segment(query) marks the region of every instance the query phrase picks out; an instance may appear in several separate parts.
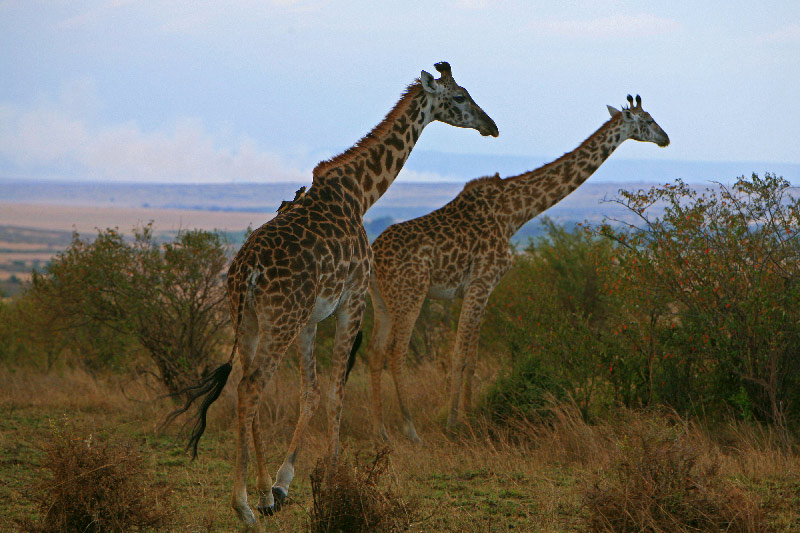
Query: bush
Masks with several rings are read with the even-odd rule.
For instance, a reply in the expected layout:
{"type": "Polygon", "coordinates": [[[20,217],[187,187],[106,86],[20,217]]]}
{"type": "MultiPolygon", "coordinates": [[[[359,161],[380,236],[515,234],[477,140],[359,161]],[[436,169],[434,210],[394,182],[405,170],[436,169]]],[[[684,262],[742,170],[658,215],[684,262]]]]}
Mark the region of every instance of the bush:
{"type": "Polygon", "coordinates": [[[722,186],[699,193],[682,182],[635,193],[623,191],[617,200],[638,216],[642,224],[625,229],[606,227],[601,231],[622,245],[620,260],[621,281],[631,288],[631,300],[663,317],[650,323],[648,333],[652,338],[652,364],[646,370],[655,398],[681,410],[700,409],[711,412],[726,406],[745,418],[752,416],[786,427],[786,417],[797,418],[800,394],[800,306],[800,199],[789,197],[789,182],[768,173],[763,179],[754,174],[750,179],[739,178],[731,188],[722,186]]]}
{"type": "Polygon", "coordinates": [[[680,181],[645,191],[621,191],[615,201],[627,207],[639,223],[569,231],[546,222],[546,233],[515,258],[515,265],[491,296],[482,338],[484,346],[502,346],[511,357],[511,369],[492,386],[486,405],[502,417],[510,413],[525,414],[540,407],[544,394],[570,395],[586,417],[615,404],[634,408],[664,404],[680,412],[715,416],[732,412],[744,419],[753,418],[774,423],[789,447],[788,429],[800,416],[800,305],[800,199],[790,197],[788,182],[769,173],[764,177],[739,178],[731,188],[720,185],[700,193],[680,181]]]}
{"type": "Polygon", "coordinates": [[[495,382],[489,387],[483,402],[483,407],[492,421],[500,423],[507,422],[514,418],[536,419],[547,418],[551,405],[556,402],[565,400],[565,383],[559,383],[553,371],[545,369],[541,360],[537,357],[524,357],[517,361],[507,374],[499,376],[495,382]]]}
{"type": "Polygon", "coordinates": [[[524,253],[516,253],[514,265],[491,296],[481,340],[485,348],[499,345],[509,353],[512,367],[490,389],[485,405],[500,418],[512,413],[529,414],[545,405],[550,394],[558,398],[572,397],[586,416],[594,405],[607,401],[609,387],[624,370],[617,362],[623,349],[619,339],[614,334],[620,321],[624,320],[620,293],[609,286],[613,283],[613,246],[607,241],[592,236],[579,227],[568,230],[545,219],[545,235],[530,242],[524,253]],[[617,373],[612,376],[609,367],[617,373]]]}
{"type": "Polygon", "coordinates": [[[618,437],[615,457],[610,468],[585,491],[584,502],[589,514],[588,523],[591,531],[626,532],[656,532],[709,531],[753,532],[766,530],[762,514],[758,506],[746,493],[730,484],[719,475],[719,465],[716,457],[703,457],[691,440],[687,425],[676,418],[666,425],[663,417],[635,416],[623,426],[624,430],[618,437]]]}
{"type": "Polygon", "coordinates": [[[357,454],[350,463],[340,459],[334,470],[330,473],[327,459],[318,461],[310,476],[313,501],[313,507],[311,515],[311,531],[318,533],[347,532],[382,532],[407,530],[411,520],[408,505],[390,488],[382,488],[381,484],[388,471],[389,465],[389,449],[385,448],[376,452],[373,460],[364,463],[357,454]]]}
{"type": "Polygon", "coordinates": [[[115,229],[102,230],[93,241],[84,240],[76,233],[70,246],[53,260],[44,273],[34,275],[32,286],[18,305],[38,335],[38,340],[53,351],[75,359],[90,370],[121,367],[125,364],[124,356],[136,349],[144,349],[156,366],[161,381],[174,393],[195,382],[204,371],[221,341],[227,319],[222,282],[222,270],[226,263],[225,248],[219,234],[198,230],[181,232],[173,242],[158,244],[150,225],[134,230],[134,241],[128,241],[115,229]]]}
{"type": "Polygon", "coordinates": [[[105,440],[77,434],[66,422],[61,425],[53,425],[50,440],[44,444],[44,458],[41,466],[50,473],[33,489],[41,514],[38,522],[23,525],[26,530],[46,532],[77,531],[83,532],[128,531],[135,529],[155,529],[167,527],[171,522],[173,512],[169,505],[170,488],[156,485],[147,475],[142,455],[133,442],[105,440]]]}

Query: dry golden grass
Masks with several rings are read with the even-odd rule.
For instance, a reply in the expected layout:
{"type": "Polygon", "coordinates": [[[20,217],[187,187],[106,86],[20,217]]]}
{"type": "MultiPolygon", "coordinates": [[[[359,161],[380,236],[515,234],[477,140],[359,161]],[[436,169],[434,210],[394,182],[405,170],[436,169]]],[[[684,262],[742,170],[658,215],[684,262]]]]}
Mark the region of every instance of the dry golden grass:
{"type": "Polygon", "coordinates": [[[22,521],[23,526],[30,530],[44,533],[68,531],[95,532],[124,532],[134,530],[164,529],[170,527],[174,509],[170,501],[171,489],[168,484],[154,482],[149,456],[143,455],[139,445],[130,438],[96,438],[94,434],[82,434],[75,431],[68,418],[51,424],[51,432],[43,445],[43,469],[49,474],[38,479],[31,490],[33,499],[38,503],[40,513],[37,520],[22,521]]]}
{"type": "Polygon", "coordinates": [[[310,476],[313,504],[310,520],[310,529],[315,533],[332,533],[341,531],[378,533],[408,530],[413,518],[414,511],[397,492],[396,483],[386,482],[387,473],[390,465],[389,458],[391,451],[389,447],[384,447],[367,456],[356,453],[351,457],[341,456],[333,469],[330,462],[320,458],[310,476]]]}
{"type": "Polygon", "coordinates": [[[126,232],[132,227],[154,221],[154,226],[160,231],[175,231],[188,228],[208,230],[218,229],[223,230],[241,231],[251,224],[256,228],[271,218],[273,214],[263,213],[209,211],[174,209],[128,208],[34,204],[0,203],[0,226],[12,226],[48,230],[70,231],[74,229],[81,233],[96,234],[96,228],[117,227],[126,232]]]}
{"type": "MultiPolygon", "coordinates": [[[[620,435],[644,414],[621,412],[610,420],[587,425],[572,405],[554,405],[547,424],[524,423],[513,427],[496,427],[479,417],[473,417],[453,436],[443,430],[448,381],[440,365],[435,362],[422,364],[410,376],[415,422],[424,443],[416,446],[403,438],[399,430],[400,418],[391,380],[384,379],[385,414],[393,444],[385,480],[414,511],[411,531],[572,531],[586,529],[590,525],[586,496],[597,480],[609,474],[619,456],[620,435]]],[[[37,515],[23,488],[42,475],[37,466],[41,456],[35,443],[45,438],[49,420],[67,414],[79,430],[136,438],[151,456],[155,477],[175,482],[176,531],[210,531],[235,530],[240,527],[229,505],[235,441],[235,385],[240,376],[237,364],[225,392],[210,410],[209,428],[200,443],[198,461],[189,462],[176,426],[163,436],[156,432],[157,425],[173,407],[151,380],[115,377],[98,379],[78,370],[45,375],[24,371],[0,370],[0,410],[9,414],[0,421],[0,503],[0,530],[14,529],[13,517],[37,515]]],[[[716,457],[718,479],[763,513],[765,530],[788,531],[800,529],[800,461],[797,456],[781,454],[771,433],[743,423],[711,431],[688,423],[686,433],[703,461],[716,457]]],[[[326,456],[327,445],[325,392],[323,384],[323,400],[312,422],[297,467],[288,505],[275,517],[261,519],[263,528],[282,531],[307,531],[311,524],[312,498],[309,477],[317,460],[326,456]]],[[[265,422],[269,472],[276,472],[293,432],[298,410],[299,371],[286,362],[266,389],[260,415],[265,422]]],[[[341,435],[343,457],[374,454],[369,403],[369,385],[365,365],[359,360],[348,383],[341,435]]],[[[475,383],[489,384],[498,366],[482,362],[475,383]]],[[[321,382],[325,385],[328,371],[320,369],[321,382]]],[[[668,418],[656,414],[647,416],[657,422],[668,418]]]]}

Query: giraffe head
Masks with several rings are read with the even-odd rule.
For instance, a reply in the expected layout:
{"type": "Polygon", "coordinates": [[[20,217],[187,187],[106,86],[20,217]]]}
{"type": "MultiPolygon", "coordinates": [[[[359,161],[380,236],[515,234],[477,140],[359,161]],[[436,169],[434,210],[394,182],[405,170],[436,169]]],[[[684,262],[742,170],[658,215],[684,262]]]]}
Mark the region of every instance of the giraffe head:
{"type": "Polygon", "coordinates": [[[432,120],[438,120],[452,126],[475,129],[483,135],[496,137],[500,134],[494,121],[476,104],[467,91],[456,83],[452,75],[449,63],[445,62],[439,62],[434,65],[441,76],[437,81],[430,73],[422,70],[420,80],[423,89],[433,100],[433,111],[432,120]]]}
{"type": "Polygon", "coordinates": [[[630,139],[645,142],[651,142],[656,144],[661,147],[666,147],[670,142],[669,137],[657,123],[652,118],[650,114],[642,109],[641,104],[641,97],[636,95],[635,104],[632,96],[628,94],[627,99],[630,107],[619,110],[611,106],[607,106],[610,115],[614,118],[618,118],[622,121],[623,129],[623,135],[630,139]]]}

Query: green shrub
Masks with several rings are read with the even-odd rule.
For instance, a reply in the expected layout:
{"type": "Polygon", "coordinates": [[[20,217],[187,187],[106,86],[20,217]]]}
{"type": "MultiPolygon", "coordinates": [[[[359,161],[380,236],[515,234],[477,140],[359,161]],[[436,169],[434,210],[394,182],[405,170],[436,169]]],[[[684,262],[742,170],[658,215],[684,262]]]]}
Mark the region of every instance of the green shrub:
{"type": "Polygon", "coordinates": [[[738,179],[732,187],[717,186],[700,193],[681,182],[636,192],[622,191],[615,201],[627,207],[640,225],[621,224],[588,230],[566,230],[546,221],[546,233],[516,256],[514,266],[492,295],[482,336],[483,349],[502,348],[510,355],[510,368],[491,388],[485,404],[502,417],[539,408],[543,394],[569,394],[586,416],[613,404],[629,407],[667,405],[679,411],[715,416],[733,411],[743,418],[753,417],[772,422],[785,431],[800,415],[800,277],[800,200],[789,196],[789,183],[771,174],[738,179]]]}
{"type": "Polygon", "coordinates": [[[502,347],[510,354],[511,368],[490,389],[485,405],[502,417],[515,412],[520,414],[539,409],[549,396],[563,397],[571,395],[586,416],[593,404],[608,402],[609,366],[619,377],[623,373],[618,363],[622,346],[612,333],[620,319],[621,297],[613,288],[609,289],[613,279],[613,248],[608,241],[595,238],[579,227],[568,230],[545,220],[546,234],[531,242],[524,253],[516,254],[513,267],[493,293],[487,311],[486,323],[482,329],[482,343],[485,347],[502,347]]]}
{"type": "Polygon", "coordinates": [[[128,240],[116,229],[101,230],[94,240],[82,239],[76,232],[69,247],[52,261],[42,274],[34,273],[32,286],[15,305],[19,311],[19,319],[33,332],[31,341],[47,351],[49,360],[61,356],[90,370],[123,368],[134,351],[142,351],[150,357],[162,381],[171,392],[179,391],[195,381],[211,362],[215,351],[221,342],[228,317],[224,299],[222,271],[227,261],[224,244],[219,234],[197,230],[180,232],[173,241],[161,244],[155,239],[151,225],[134,230],[134,240],[128,240]]]}
{"type": "Polygon", "coordinates": [[[631,288],[632,298],[645,308],[658,309],[662,317],[650,325],[655,357],[647,372],[656,399],[682,410],[691,408],[711,412],[724,408],[732,409],[742,417],[753,416],[785,426],[787,417],[797,418],[800,383],[800,283],[800,200],[789,195],[789,182],[770,174],[762,178],[754,174],[750,179],[739,178],[732,187],[719,186],[699,193],[680,181],[637,193],[621,191],[619,201],[639,217],[641,225],[624,229],[605,227],[602,232],[622,245],[620,279],[631,288]]]}
{"type": "Polygon", "coordinates": [[[496,422],[505,422],[515,418],[546,418],[553,399],[566,400],[565,393],[568,384],[559,382],[555,372],[551,369],[544,368],[542,360],[536,357],[525,357],[519,359],[512,367],[508,373],[499,377],[489,388],[482,405],[492,420],[496,422]]]}

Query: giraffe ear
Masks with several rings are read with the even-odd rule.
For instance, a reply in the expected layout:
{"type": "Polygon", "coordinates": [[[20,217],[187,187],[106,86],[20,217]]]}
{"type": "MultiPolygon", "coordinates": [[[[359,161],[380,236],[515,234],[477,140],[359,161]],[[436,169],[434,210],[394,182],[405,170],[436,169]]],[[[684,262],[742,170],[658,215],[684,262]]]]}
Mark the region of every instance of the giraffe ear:
{"type": "Polygon", "coordinates": [[[609,105],[607,105],[607,108],[609,113],[612,118],[620,113],[620,111],[613,107],[609,105]]]}
{"type": "Polygon", "coordinates": [[[424,90],[429,93],[434,94],[438,93],[441,90],[439,86],[436,82],[433,76],[429,73],[423,70],[421,73],[420,78],[421,84],[424,90]]]}

